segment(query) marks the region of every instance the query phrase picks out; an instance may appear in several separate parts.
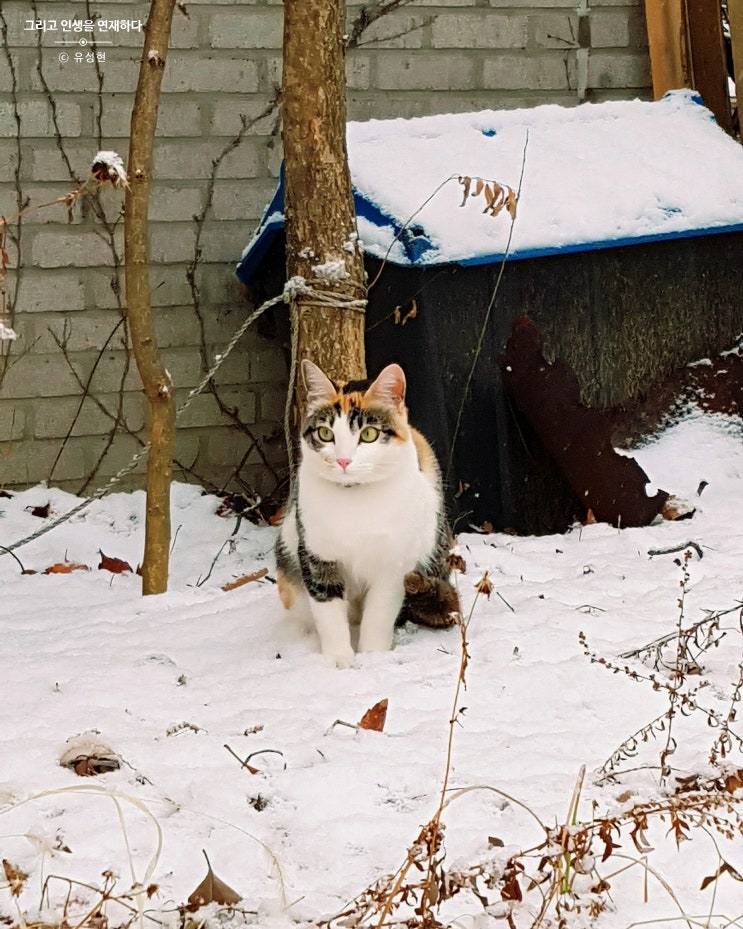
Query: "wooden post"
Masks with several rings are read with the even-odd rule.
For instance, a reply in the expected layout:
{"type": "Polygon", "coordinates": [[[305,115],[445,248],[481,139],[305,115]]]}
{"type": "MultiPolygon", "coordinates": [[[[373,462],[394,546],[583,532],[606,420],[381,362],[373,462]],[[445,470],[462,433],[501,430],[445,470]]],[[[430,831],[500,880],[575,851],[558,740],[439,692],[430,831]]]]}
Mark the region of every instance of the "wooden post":
{"type": "MultiPolygon", "coordinates": [[[[712,111],[719,125],[729,133],[732,129],[731,109],[728,91],[722,28],[722,16],[718,0],[645,0],[646,15],[654,97],[658,99],[669,90],[686,87],[697,90],[708,108],[712,111]]],[[[742,0],[732,0],[733,7],[740,7],[742,0]]]]}
{"type": "Polygon", "coordinates": [[[692,85],[701,95],[705,104],[714,114],[718,125],[729,133],[732,129],[731,107],[728,90],[722,26],[722,16],[719,0],[686,0],[689,40],[692,65],[692,85]]]}
{"type": "Polygon", "coordinates": [[[736,88],[738,123],[739,132],[743,132],[743,0],[728,0],[728,16],[730,28],[734,66],[734,76],[736,88]]]}
{"type": "Polygon", "coordinates": [[[691,86],[690,61],[685,17],[681,0],[645,0],[645,4],[654,98],[659,100],[667,91],[691,86]]]}

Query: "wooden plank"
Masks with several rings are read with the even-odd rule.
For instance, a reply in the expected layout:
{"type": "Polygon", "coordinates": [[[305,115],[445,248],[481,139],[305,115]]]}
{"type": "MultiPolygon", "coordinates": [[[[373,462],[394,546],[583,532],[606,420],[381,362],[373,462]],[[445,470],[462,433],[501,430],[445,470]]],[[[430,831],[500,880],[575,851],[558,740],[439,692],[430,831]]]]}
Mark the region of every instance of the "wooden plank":
{"type": "Polygon", "coordinates": [[[646,17],[651,64],[654,98],[659,100],[668,90],[691,87],[691,78],[683,0],[645,0],[646,17]]]}
{"type": "Polygon", "coordinates": [[[731,35],[737,103],[738,121],[739,132],[743,132],[743,0],[728,0],[728,16],[731,35]]]}
{"type": "Polygon", "coordinates": [[[728,132],[732,131],[731,109],[728,89],[722,27],[722,17],[719,3],[708,0],[686,0],[686,6],[690,53],[692,86],[700,93],[706,106],[713,112],[719,125],[728,132]]]}

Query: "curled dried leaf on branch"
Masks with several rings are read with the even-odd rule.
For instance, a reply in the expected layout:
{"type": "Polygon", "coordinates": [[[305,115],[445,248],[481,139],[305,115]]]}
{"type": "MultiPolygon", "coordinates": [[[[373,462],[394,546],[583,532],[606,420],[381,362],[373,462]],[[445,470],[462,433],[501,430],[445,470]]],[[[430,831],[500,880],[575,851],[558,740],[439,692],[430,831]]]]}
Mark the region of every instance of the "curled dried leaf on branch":
{"type": "Polygon", "coordinates": [[[517,191],[508,185],[479,177],[459,176],[457,181],[463,186],[463,198],[460,206],[464,207],[469,199],[482,197],[486,204],[482,212],[495,217],[505,208],[512,220],[515,220],[518,201],[517,191]]]}
{"type": "MultiPolygon", "coordinates": [[[[99,151],[92,161],[90,178],[84,182],[76,189],[55,199],[38,204],[29,205],[8,217],[0,217],[0,232],[11,223],[31,213],[56,205],[63,205],[67,211],[68,222],[72,222],[72,208],[78,200],[94,192],[99,188],[110,183],[115,188],[123,187],[129,188],[128,178],[121,157],[115,151],[99,151]]],[[[0,255],[0,268],[5,269],[10,261],[4,249],[0,255]]]]}
{"type": "Polygon", "coordinates": [[[94,158],[91,168],[91,174],[94,179],[102,183],[111,183],[114,188],[122,187],[129,188],[128,179],[122,158],[116,151],[99,151],[94,158]]]}
{"type": "Polygon", "coordinates": [[[410,309],[403,315],[401,306],[397,306],[393,311],[393,320],[395,325],[405,326],[408,320],[416,318],[418,314],[417,300],[413,299],[410,302],[410,309]]]}

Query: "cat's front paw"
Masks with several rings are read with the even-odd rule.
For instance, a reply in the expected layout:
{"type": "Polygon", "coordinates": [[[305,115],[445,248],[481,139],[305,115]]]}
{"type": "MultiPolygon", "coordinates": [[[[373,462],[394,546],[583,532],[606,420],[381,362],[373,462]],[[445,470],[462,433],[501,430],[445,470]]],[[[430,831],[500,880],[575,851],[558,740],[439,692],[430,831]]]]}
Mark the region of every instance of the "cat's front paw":
{"type": "Polygon", "coordinates": [[[323,654],[332,661],[338,669],[346,669],[355,666],[355,654],[352,648],[347,649],[343,648],[334,650],[324,651],[323,654]]]}

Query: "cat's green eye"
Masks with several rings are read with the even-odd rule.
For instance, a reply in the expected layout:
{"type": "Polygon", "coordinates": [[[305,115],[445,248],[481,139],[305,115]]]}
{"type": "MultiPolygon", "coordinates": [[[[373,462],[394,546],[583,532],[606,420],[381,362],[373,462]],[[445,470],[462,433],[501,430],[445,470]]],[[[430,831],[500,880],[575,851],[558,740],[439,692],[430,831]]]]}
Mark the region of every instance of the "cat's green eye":
{"type": "Polygon", "coordinates": [[[333,429],[326,425],[321,425],[317,430],[317,434],[320,440],[324,442],[332,442],[334,439],[334,434],[333,429]]]}
{"type": "Polygon", "coordinates": [[[360,433],[360,439],[362,442],[369,443],[376,441],[381,431],[376,426],[365,426],[360,433]]]}

